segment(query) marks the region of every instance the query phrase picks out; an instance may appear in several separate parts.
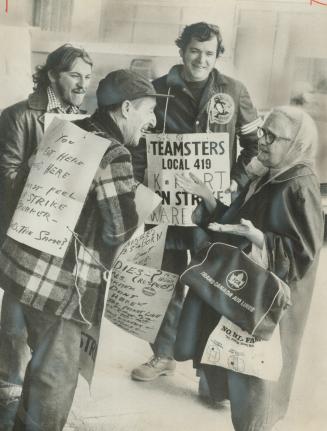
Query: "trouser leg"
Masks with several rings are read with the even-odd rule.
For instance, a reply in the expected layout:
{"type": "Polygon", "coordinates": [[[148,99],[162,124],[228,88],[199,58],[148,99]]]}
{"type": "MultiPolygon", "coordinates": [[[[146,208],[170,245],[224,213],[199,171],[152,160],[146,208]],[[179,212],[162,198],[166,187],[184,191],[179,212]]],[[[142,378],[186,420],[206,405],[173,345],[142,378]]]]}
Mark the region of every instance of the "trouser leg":
{"type": "Polygon", "coordinates": [[[11,430],[17,409],[22,387],[26,366],[30,358],[30,350],[27,344],[27,334],[23,310],[21,304],[15,300],[13,296],[5,291],[2,301],[0,331],[0,431],[11,430]]]}
{"type": "Polygon", "coordinates": [[[275,383],[265,380],[224,369],[220,367],[210,366],[202,366],[207,379],[212,397],[218,399],[230,398],[231,417],[235,431],[270,431],[278,419],[274,412],[272,395],[275,383]]]}
{"type": "MultiPolygon", "coordinates": [[[[162,323],[155,341],[151,346],[156,356],[168,358],[173,358],[174,354],[174,346],[176,338],[177,330],[183,304],[185,296],[184,291],[184,287],[178,281],[175,290],[166,312],[162,323]]],[[[163,270],[177,274],[181,274],[187,266],[187,250],[165,250],[162,267],[163,270]]]]}
{"type": "Polygon", "coordinates": [[[32,357],[28,365],[24,379],[22,395],[13,431],[61,431],[65,425],[72,403],[77,383],[79,368],[81,329],[76,323],[24,306],[24,312],[27,324],[28,336],[28,342],[32,351],[32,357]]]}

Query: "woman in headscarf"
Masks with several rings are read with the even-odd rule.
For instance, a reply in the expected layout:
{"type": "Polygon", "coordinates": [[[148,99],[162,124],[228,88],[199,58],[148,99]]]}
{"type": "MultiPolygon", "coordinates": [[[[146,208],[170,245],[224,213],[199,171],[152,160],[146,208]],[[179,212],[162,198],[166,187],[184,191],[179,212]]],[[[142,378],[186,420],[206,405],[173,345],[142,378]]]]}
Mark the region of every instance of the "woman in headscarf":
{"type": "MultiPolygon", "coordinates": [[[[287,410],[302,337],[310,305],[320,250],[323,240],[323,219],[320,201],[319,185],[314,169],[314,161],[317,142],[317,132],[313,121],[309,115],[299,108],[284,106],[273,109],[266,118],[262,127],[258,129],[259,151],[257,158],[261,164],[260,176],[256,177],[229,207],[215,200],[210,190],[192,174],[190,179],[178,175],[179,184],[187,191],[202,197],[202,202],[196,209],[193,215],[194,222],[209,231],[214,231],[214,240],[231,244],[244,248],[246,244],[255,244],[260,252],[262,260],[266,259],[268,268],[290,286],[292,305],[287,309],[280,322],[280,330],[283,365],[279,380],[274,382],[239,373],[216,366],[201,365],[200,360],[208,337],[218,322],[220,317],[208,304],[202,303],[201,315],[198,319],[195,366],[203,371],[207,379],[212,398],[216,400],[230,399],[233,425],[236,431],[268,431],[284,416],[287,410]]],[[[259,164],[255,161],[249,168],[259,164]]]]}

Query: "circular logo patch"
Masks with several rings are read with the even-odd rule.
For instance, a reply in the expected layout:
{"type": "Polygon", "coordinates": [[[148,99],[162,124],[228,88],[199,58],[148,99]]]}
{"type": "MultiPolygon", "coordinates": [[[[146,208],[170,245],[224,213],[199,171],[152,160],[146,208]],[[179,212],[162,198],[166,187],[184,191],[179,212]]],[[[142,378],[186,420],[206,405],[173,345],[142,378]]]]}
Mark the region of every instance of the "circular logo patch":
{"type": "Polygon", "coordinates": [[[232,118],[234,114],[235,110],[235,105],[234,101],[230,95],[225,93],[218,93],[211,97],[210,103],[209,114],[209,119],[211,123],[222,124],[227,124],[232,118]]]}
{"type": "Polygon", "coordinates": [[[246,272],[242,270],[234,270],[228,274],[226,278],[226,282],[228,286],[231,290],[239,290],[245,287],[247,283],[248,279],[248,276],[246,272]]]}

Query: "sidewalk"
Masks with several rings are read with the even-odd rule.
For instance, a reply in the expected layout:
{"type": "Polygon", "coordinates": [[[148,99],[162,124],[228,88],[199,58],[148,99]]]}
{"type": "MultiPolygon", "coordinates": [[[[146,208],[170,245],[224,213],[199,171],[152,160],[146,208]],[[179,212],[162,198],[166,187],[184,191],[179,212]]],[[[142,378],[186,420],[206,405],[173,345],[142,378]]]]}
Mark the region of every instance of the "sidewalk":
{"type": "MultiPolygon", "coordinates": [[[[190,361],[178,364],[175,377],[160,377],[157,381],[144,383],[132,381],[129,376],[132,368],[147,360],[151,355],[151,350],[146,343],[124,332],[107,321],[103,322],[103,343],[99,350],[97,366],[90,397],[88,387],[84,380],[80,379],[69,421],[65,430],[94,431],[232,431],[229,408],[225,407],[219,410],[210,408],[200,403],[197,397],[197,380],[190,361]]],[[[327,327],[327,313],[325,312],[327,299],[327,273],[325,269],[327,260],[327,247],[322,252],[316,287],[298,368],[288,417],[276,427],[276,431],[319,431],[325,429],[327,420],[326,400],[327,396],[327,332],[323,329],[327,327]]]]}

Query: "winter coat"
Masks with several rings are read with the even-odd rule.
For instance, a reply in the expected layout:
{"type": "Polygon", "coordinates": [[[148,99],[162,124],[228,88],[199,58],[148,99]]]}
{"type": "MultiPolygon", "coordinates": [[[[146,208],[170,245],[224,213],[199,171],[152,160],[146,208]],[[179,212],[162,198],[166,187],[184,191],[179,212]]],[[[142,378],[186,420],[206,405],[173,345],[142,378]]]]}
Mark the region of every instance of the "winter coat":
{"type": "MultiPolygon", "coordinates": [[[[254,225],[263,232],[268,255],[269,270],[289,284],[292,304],[286,311],[280,323],[280,329],[283,364],[281,375],[277,382],[270,382],[236,373],[219,367],[210,367],[211,378],[210,385],[214,390],[216,398],[229,398],[228,385],[232,377],[234,390],[244,388],[244,397],[240,400],[243,409],[247,410],[245,422],[251,425],[236,426],[237,420],[236,408],[231,398],[232,415],[236,430],[261,430],[266,429],[258,419],[261,414],[269,419],[270,426],[285,414],[288,405],[302,337],[311,301],[319,255],[323,240],[323,215],[321,210],[319,184],[315,175],[310,168],[304,165],[297,165],[269,181],[267,176],[261,180],[253,195],[245,202],[246,189],[229,208],[218,202],[215,212],[211,216],[207,213],[203,204],[195,210],[194,221],[205,228],[210,221],[231,224],[239,223],[241,218],[251,220],[254,225]],[[262,402],[262,411],[257,398],[251,408],[250,402],[252,395],[266,401],[262,402]]],[[[195,367],[202,367],[199,362],[209,335],[218,322],[220,317],[210,306],[191,294],[191,302],[190,313],[184,310],[181,319],[185,331],[189,318],[193,329],[193,336],[188,337],[188,343],[192,340],[193,346],[183,344],[182,337],[178,336],[177,356],[183,351],[194,351],[195,367]]],[[[212,239],[244,248],[250,243],[245,238],[229,234],[215,233],[212,239]]]]}

